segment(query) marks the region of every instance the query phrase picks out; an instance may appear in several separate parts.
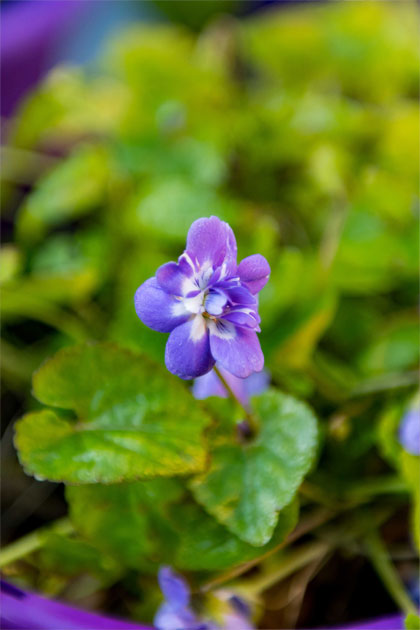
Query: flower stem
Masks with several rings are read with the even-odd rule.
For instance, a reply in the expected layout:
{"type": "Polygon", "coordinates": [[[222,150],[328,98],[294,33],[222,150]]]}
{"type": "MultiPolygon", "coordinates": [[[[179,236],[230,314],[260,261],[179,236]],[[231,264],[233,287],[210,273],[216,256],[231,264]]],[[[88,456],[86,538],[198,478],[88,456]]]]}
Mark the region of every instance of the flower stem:
{"type": "Polygon", "coordinates": [[[59,534],[68,534],[73,532],[73,526],[68,518],[63,518],[56,521],[51,525],[39,529],[31,533],[12,543],[0,551],[0,568],[10,564],[41,548],[45,543],[47,539],[47,535],[51,532],[59,534]]]}
{"type": "Polygon", "coordinates": [[[414,604],[411,600],[406,591],[400,577],[391,561],[382,539],[377,531],[371,531],[365,539],[367,553],[378,575],[381,579],[384,585],[400,609],[406,614],[412,613],[417,614],[416,608],[414,604]]]}
{"type": "Polygon", "coordinates": [[[263,553],[259,556],[249,561],[236,566],[221,574],[212,580],[204,584],[201,589],[204,593],[227,582],[229,582],[238,577],[288,545],[294,542],[336,516],[335,512],[329,511],[323,508],[315,510],[304,520],[280,543],[274,547],[263,553]]]}
{"type": "MultiPolygon", "coordinates": [[[[315,540],[304,544],[297,548],[293,548],[280,557],[267,573],[262,572],[260,575],[247,579],[243,586],[244,593],[251,594],[255,597],[278,582],[288,577],[308,564],[325,556],[331,550],[331,546],[327,542],[315,540]]],[[[236,591],[238,590],[238,585],[234,584],[232,588],[236,591]]]]}
{"type": "Polygon", "coordinates": [[[236,395],[218,368],[214,366],[214,370],[216,374],[229,394],[229,396],[241,409],[245,415],[245,420],[246,424],[244,434],[246,433],[246,428],[252,436],[256,434],[258,430],[258,425],[254,416],[242,403],[236,395]]]}

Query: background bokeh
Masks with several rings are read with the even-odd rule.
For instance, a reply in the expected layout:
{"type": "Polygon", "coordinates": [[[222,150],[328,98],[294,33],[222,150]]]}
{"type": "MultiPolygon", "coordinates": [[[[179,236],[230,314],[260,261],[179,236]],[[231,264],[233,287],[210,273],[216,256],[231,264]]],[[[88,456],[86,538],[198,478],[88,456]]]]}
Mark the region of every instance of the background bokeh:
{"type": "MultiPolygon", "coordinates": [[[[273,382],[284,390],[308,401],[315,409],[322,425],[322,450],[303,500],[325,504],[346,492],[366,493],[366,502],[392,505],[382,533],[409,589],[417,572],[408,504],[418,499],[418,489],[407,494],[400,458],[396,454],[396,429],[405,409],[413,403],[417,379],[418,351],[418,8],[414,3],[358,2],[309,3],[157,2],[3,3],[3,64],[3,135],[1,287],[2,299],[3,543],[7,543],[67,513],[62,486],[24,476],[12,444],[14,420],[38,405],[31,395],[31,373],[57,349],[89,339],[111,340],[163,362],[165,336],[147,329],[134,315],[134,290],[163,262],[176,258],[182,250],[188,228],[194,219],[214,214],[229,222],[237,235],[240,258],[258,251],[270,261],[272,276],[260,299],[261,341],[273,382]],[[369,494],[365,479],[391,478],[395,485],[369,494]],[[31,31],[32,5],[48,5],[45,21],[38,6],[31,31]],[[24,33],[18,10],[27,11],[24,33]]],[[[99,607],[148,621],[159,598],[139,569],[105,563],[100,545],[56,535],[43,551],[8,569],[12,577],[39,590],[88,607],[99,607]]],[[[311,627],[393,612],[396,608],[371,566],[361,543],[352,537],[309,574],[301,597],[284,606],[288,583],[267,591],[260,627],[311,627]]]]}

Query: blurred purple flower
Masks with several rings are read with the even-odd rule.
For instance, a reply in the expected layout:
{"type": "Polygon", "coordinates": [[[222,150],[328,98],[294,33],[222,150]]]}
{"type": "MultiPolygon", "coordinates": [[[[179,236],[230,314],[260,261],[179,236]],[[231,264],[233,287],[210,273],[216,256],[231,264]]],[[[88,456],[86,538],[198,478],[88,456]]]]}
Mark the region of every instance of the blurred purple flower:
{"type": "MultiPolygon", "coordinates": [[[[247,408],[249,404],[249,398],[253,395],[261,394],[269,386],[270,377],[267,371],[255,372],[246,378],[241,379],[228,372],[221,367],[217,366],[225,380],[241,403],[247,408]]],[[[225,387],[216,373],[213,370],[195,380],[193,386],[193,396],[198,399],[204,399],[213,396],[225,398],[229,395],[225,387]]]]}
{"type": "Polygon", "coordinates": [[[401,444],[406,451],[414,455],[420,455],[420,408],[411,408],[404,415],[399,428],[399,439],[401,444]]]}
{"type": "Polygon", "coordinates": [[[28,89],[40,79],[42,75],[52,64],[54,57],[53,52],[57,43],[67,34],[84,8],[85,0],[75,0],[71,2],[35,0],[27,0],[23,2],[2,3],[1,12],[1,84],[2,95],[1,108],[2,115],[10,115],[18,102],[28,89]]]}
{"type": "Polygon", "coordinates": [[[1,607],[0,617],[2,630],[85,630],[89,627],[89,630],[153,630],[150,627],[136,624],[81,610],[22,590],[2,580],[1,585],[1,607]]]}
{"type": "MultiPolygon", "coordinates": [[[[162,567],[159,572],[158,579],[165,600],[155,615],[154,622],[157,630],[254,630],[249,621],[249,610],[246,604],[239,598],[228,593],[227,607],[223,615],[223,626],[198,618],[191,608],[190,599],[190,589],[182,577],[177,574],[169,567],[162,567]]],[[[224,591],[219,594],[221,599],[226,604],[226,596],[224,591]]]]}
{"type": "Polygon", "coordinates": [[[366,621],[362,621],[342,626],[338,626],[330,630],[404,630],[404,616],[399,614],[376,618],[366,621]]]}
{"type": "Polygon", "coordinates": [[[171,333],[166,346],[165,360],[168,370],[183,379],[191,379],[204,375],[212,369],[216,361],[226,370],[238,377],[244,378],[263,369],[264,359],[257,335],[260,330],[257,300],[255,296],[265,285],[269,278],[270,268],[264,257],[258,254],[246,258],[237,266],[237,249],[235,237],[232,230],[228,224],[214,216],[195,220],[188,233],[186,249],[176,262],[165,263],[157,271],[155,277],[149,279],[139,287],[135,295],[135,306],[137,314],[144,324],[157,331],[171,333]]]}
{"type": "Polygon", "coordinates": [[[205,630],[209,627],[202,623],[196,616],[190,608],[190,591],[188,586],[182,577],[173,572],[170,567],[162,567],[159,572],[158,578],[160,587],[165,599],[164,603],[160,607],[155,616],[154,623],[158,630],[205,630]]]}

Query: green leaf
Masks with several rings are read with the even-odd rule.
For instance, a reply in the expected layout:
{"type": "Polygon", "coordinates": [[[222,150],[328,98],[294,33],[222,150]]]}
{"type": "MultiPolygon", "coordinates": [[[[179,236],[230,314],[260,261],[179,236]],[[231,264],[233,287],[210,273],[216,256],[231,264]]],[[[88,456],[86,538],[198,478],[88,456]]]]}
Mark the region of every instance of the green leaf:
{"type": "Polygon", "coordinates": [[[90,296],[97,283],[97,275],[93,269],[89,268],[69,274],[32,274],[16,279],[4,287],[6,303],[2,305],[2,313],[11,318],[22,316],[37,318],[40,311],[49,307],[54,308],[55,304],[77,302],[90,296]]]}
{"type": "Polygon", "coordinates": [[[379,449],[383,457],[393,466],[398,468],[400,464],[400,459],[402,448],[400,443],[397,438],[399,425],[403,416],[404,406],[402,402],[398,402],[386,408],[380,418],[377,430],[377,436],[379,449]]]}
{"type": "Polygon", "coordinates": [[[183,492],[183,488],[172,479],[157,479],[149,481],[108,485],[90,485],[66,488],[66,495],[70,509],[70,517],[77,531],[94,545],[117,559],[124,566],[134,568],[147,565],[147,559],[151,557],[158,558],[163,546],[170,540],[170,528],[165,523],[164,515],[167,504],[178,499],[183,492]],[[165,536],[158,536],[164,527],[165,536]]]}
{"type": "Polygon", "coordinates": [[[277,524],[279,511],[291,502],[304,476],[308,471],[314,458],[317,442],[316,420],[311,410],[303,403],[272,389],[254,399],[254,409],[260,420],[260,431],[253,442],[241,447],[221,438],[214,445],[209,470],[192,481],[191,486],[196,499],[221,523],[244,541],[257,546],[265,545],[270,539],[277,524]]]}
{"type": "Polygon", "coordinates": [[[283,542],[287,535],[295,526],[298,516],[298,502],[294,501],[279,513],[279,519],[270,542],[262,547],[257,548],[242,541],[195,504],[184,506],[175,505],[171,511],[175,525],[180,535],[180,540],[175,559],[175,563],[179,568],[187,570],[204,570],[213,571],[225,569],[241,563],[249,561],[259,556],[283,542]]]}
{"type": "Polygon", "coordinates": [[[221,157],[211,145],[199,142],[191,138],[182,138],[173,143],[163,142],[161,138],[157,139],[149,137],[145,137],[136,143],[123,143],[116,146],[116,156],[119,163],[129,171],[137,175],[170,176],[176,175],[187,178],[203,186],[217,186],[223,181],[226,171],[226,167],[221,157]]]}
{"type": "Polygon", "coordinates": [[[154,180],[147,190],[142,189],[141,198],[132,202],[137,226],[151,234],[172,241],[185,242],[185,237],[192,222],[199,218],[215,214],[224,220],[233,220],[233,203],[218,196],[213,188],[192,182],[184,178],[172,176],[161,179],[154,180]]]}
{"type": "Polygon", "coordinates": [[[28,473],[40,478],[76,484],[98,483],[113,483],[157,476],[168,476],[199,471],[203,469],[205,462],[205,450],[201,432],[209,419],[180,381],[149,360],[109,344],[92,344],[63,349],[36,371],[33,380],[34,395],[45,404],[76,412],[77,421],[61,417],[51,409],[28,414],[17,423],[15,443],[22,463],[28,473]]]}
{"type": "Polygon", "coordinates": [[[406,630],[420,630],[420,617],[415,614],[412,613],[408,614],[404,621],[404,625],[406,630]]]}
{"type": "Polygon", "coordinates": [[[22,254],[14,245],[6,244],[0,248],[0,285],[14,279],[20,272],[22,265],[22,254]]]}
{"type": "Polygon", "coordinates": [[[360,208],[355,204],[350,210],[343,228],[343,233],[337,251],[332,270],[332,279],[335,286],[344,292],[355,294],[366,294],[379,292],[390,289],[398,282],[400,253],[402,246],[398,231],[390,229],[385,221],[373,212],[360,208]]]}
{"type": "Polygon", "coordinates": [[[121,573],[121,564],[109,555],[101,553],[96,546],[73,536],[54,533],[49,533],[44,544],[37,557],[37,564],[49,575],[56,573],[61,575],[70,576],[79,575],[86,572],[96,575],[106,584],[114,581],[121,573]]]}
{"type": "Polygon", "coordinates": [[[140,351],[162,364],[164,359],[166,339],[166,335],[150,329],[140,321],[132,305],[133,296],[140,285],[155,274],[156,269],[167,261],[167,256],[157,255],[155,249],[150,250],[144,247],[136,247],[133,252],[128,251],[121,261],[120,270],[120,282],[116,293],[114,318],[108,331],[111,340],[134,351],[140,351]]]}
{"type": "MultiPolygon", "coordinates": [[[[259,311],[265,327],[277,326],[279,317],[286,309],[294,305],[310,287],[315,268],[313,262],[309,257],[305,258],[302,252],[296,248],[286,247],[279,252],[273,247],[270,259],[271,271],[270,280],[264,289],[259,295],[259,311]]],[[[263,243],[269,239],[264,233],[264,241],[256,246],[256,251],[260,251],[263,243]]],[[[271,225],[267,231],[272,238],[275,233],[271,225]]]]}
{"type": "Polygon", "coordinates": [[[306,367],[316,345],[330,324],[336,311],[337,299],[335,293],[327,293],[327,294],[319,296],[317,301],[312,300],[310,304],[306,304],[293,315],[283,328],[279,327],[277,322],[278,333],[284,335],[275,354],[277,364],[287,365],[294,368],[301,368],[306,367]]]}
{"type": "Polygon", "coordinates": [[[368,375],[385,373],[411,369],[415,369],[420,357],[418,342],[418,318],[416,312],[411,315],[398,315],[390,320],[387,318],[386,325],[381,329],[377,330],[373,343],[369,346],[360,358],[360,366],[363,372],[368,375]]]}
{"type": "Polygon", "coordinates": [[[35,190],[27,197],[18,217],[17,228],[19,237],[28,242],[41,239],[49,226],[55,226],[77,218],[88,213],[101,203],[105,194],[108,175],[108,159],[106,151],[101,146],[82,146],[39,181],[35,190]]]}
{"type": "Polygon", "coordinates": [[[57,329],[77,342],[84,341],[87,335],[86,326],[80,319],[67,310],[60,308],[56,302],[72,302],[91,291],[93,277],[91,273],[82,272],[71,277],[55,276],[28,276],[17,279],[2,287],[2,299],[0,307],[1,316],[3,323],[17,321],[27,318],[37,320],[57,329]]]}

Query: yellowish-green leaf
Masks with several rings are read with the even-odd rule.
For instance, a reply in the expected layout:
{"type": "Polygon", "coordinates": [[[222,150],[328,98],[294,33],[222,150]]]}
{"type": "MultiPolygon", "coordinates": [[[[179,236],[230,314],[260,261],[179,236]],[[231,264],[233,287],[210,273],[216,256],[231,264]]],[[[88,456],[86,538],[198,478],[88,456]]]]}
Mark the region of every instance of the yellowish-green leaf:
{"type": "Polygon", "coordinates": [[[109,344],[91,344],[61,350],[35,373],[33,381],[34,394],[42,402],[53,407],[75,411],[77,420],[62,417],[50,409],[28,414],[17,423],[15,441],[21,461],[27,472],[39,478],[75,484],[110,483],[160,476],[183,474],[202,470],[205,464],[205,449],[202,432],[209,419],[189,392],[180,381],[149,360],[109,344]]]}

